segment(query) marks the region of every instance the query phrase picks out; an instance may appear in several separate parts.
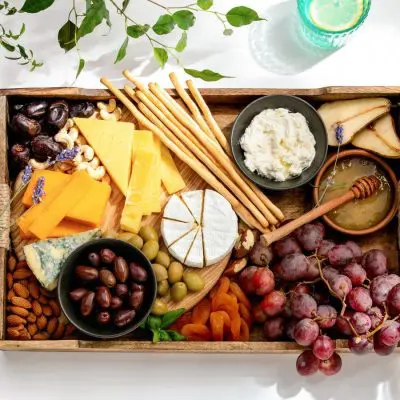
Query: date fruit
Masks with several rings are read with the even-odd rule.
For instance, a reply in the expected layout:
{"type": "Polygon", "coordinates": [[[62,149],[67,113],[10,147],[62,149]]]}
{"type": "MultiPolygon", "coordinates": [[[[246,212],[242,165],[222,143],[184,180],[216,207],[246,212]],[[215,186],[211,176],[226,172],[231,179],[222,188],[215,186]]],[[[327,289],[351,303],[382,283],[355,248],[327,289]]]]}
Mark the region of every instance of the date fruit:
{"type": "Polygon", "coordinates": [[[74,301],[80,301],[88,292],[88,290],[84,288],[78,288],[70,292],[70,298],[74,301]]]}
{"type": "Polygon", "coordinates": [[[23,168],[28,164],[30,157],[30,148],[22,144],[14,144],[11,149],[11,155],[13,160],[19,167],[23,168]]]}
{"type": "Polygon", "coordinates": [[[109,288],[113,288],[116,284],[116,279],[113,273],[110,271],[106,269],[101,269],[99,275],[100,281],[106,286],[109,288]]]}
{"type": "Polygon", "coordinates": [[[89,262],[93,265],[91,266],[98,267],[100,264],[100,257],[97,253],[93,252],[89,254],[88,257],[89,262]]]}
{"type": "Polygon", "coordinates": [[[120,328],[125,326],[131,323],[133,320],[136,314],[135,310],[122,310],[117,312],[114,321],[115,325],[120,328]]]}
{"type": "Polygon", "coordinates": [[[94,292],[89,292],[82,298],[81,303],[81,314],[84,316],[89,316],[92,312],[94,308],[94,304],[95,294],[94,292]]]}
{"type": "Polygon", "coordinates": [[[110,313],[106,311],[102,311],[97,314],[97,322],[101,325],[105,325],[109,323],[111,319],[110,313]]]}
{"type": "Polygon", "coordinates": [[[103,263],[108,264],[112,264],[114,261],[116,257],[115,253],[112,250],[108,249],[102,249],[100,252],[100,258],[103,263]]]}
{"type": "Polygon", "coordinates": [[[144,286],[136,283],[132,283],[131,287],[132,291],[144,291],[144,286]]]}
{"type": "Polygon", "coordinates": [[[136,263],[132,262],[129,265],[131,276],[133,280],[139,283],[141,283],[146,282],[147,278],[147,271],[142,267],[136,263]]]}
{"type": "Polygon", "coordinates": [[[35,158],[39,161],[43,162],[49,159],[54,160],[58,154],[62,151],[62,147],[59,143],[55,142],[53,138],[48,136],[43,135],[39,135],[34,138],[31,143],[32,150],[35,158]]]}
{"type": "Polygon", "coordinates": [[[87,266],[77,266],[75,270],[75,272],[78,278],[84,281],[92,281],[98,278],[99,274],[98,270],[96,268],[87,266]]]}
{"type": "Polygon", "coordinates": [[[24,138],[31,139],[37,136],[41,133],[41,126],[39,122],[35,120],[28,117],[21,113],[17,113],[11,120],[11,126],[14,131],[21,134],[24,138]]]}
{"type": "Polygon", "coordinates": [[[144,292],[142,291],[135,291],[134,293],[133,291],[130,297],[130,305],[133,309],[138,310],[141,306],[143,302],[144,298],[144,292]]]}
{"type": "Polygon", "coordinates": [[[81,102],[74,104],[73,103],[70,107],[70,111],[69,113],[71,118],[79,117],[86,118],[90,117],[95,111],[95,107],[93,103],[84,101],[86,102],[81,102]]]}
{"type": "Polygon", "coordinates": [[[116,257],[114,261],[114,273],[118,281],[122,282],[123,284],[128,278],[129,273],[128,266],[128,265],[126,261],[123,257],[116,257]]]}
{"type": "Polygon", "coordinates": [[[46,113],[48,108],[48,102],[45,100],[37,100],[27,104],[24,108],[24,113],[27,117],[36,119],[39,118],[43,117],[46,113]]]}
{"type": "Polygon", "coordinates": [[[128,295],[128,286],[126,284],[122,284],[120,283],[116,285],[116,295],[120,297],[123,297],[128,295]]]}
{"type": "Polygon", "coordinates": [[[117,309],[121,307],[123,303],[122,299],[120,297],[114,296],[111,299],[110,308],[113,309],[117,309]]]}
{"type": "Polygon", "coordinates": [[[109,289],[105,286],[102,286],[97,288],[96,295],[96,301],[99,306],[103,308],[109,308],[111,303],[111,293],[109,289]]]}
{"type": "Polygon", "coordinates": [[[59,100],[54,102],[50,104],[48,113],[47,118],[47,123],[50,129],[55,133],[65,126],[69,115],[69,108],[67,103],[63,100],[59,100]]]}

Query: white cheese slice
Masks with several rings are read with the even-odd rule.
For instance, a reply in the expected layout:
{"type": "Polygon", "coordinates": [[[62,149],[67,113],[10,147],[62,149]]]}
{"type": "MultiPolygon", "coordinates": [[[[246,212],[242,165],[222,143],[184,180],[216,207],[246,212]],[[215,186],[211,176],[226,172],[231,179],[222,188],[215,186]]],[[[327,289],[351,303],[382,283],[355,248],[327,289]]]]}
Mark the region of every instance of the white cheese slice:
{"type": "Polygon", "coordinates": [[[197,191],[185,192],[181,195],[183,201],[187,206],[193,216],[199,225],[202,223],[201,219],[202,219],[204,190],[195,190],[197,191]]]}
{"type": "Polygon", "coordinates": [[[184,262],[189,251],[196,236],[197,232],[200,229],[197,227],[192,230],[184,236],[169,247],[168,249],[171,255],[176,259],[182,263],[184,263],[184,262]]]}
{"type": "Polygon", "coordinates": [[[170,219],[182,222],[189,222],[194,223],[195,221],[192,215],[189,210],[185,204],[177,195],[172,195],[164,209],[163,219],[164,218],[170,219]]]}
{"type": "Polygon", "coordinates": [[[206,266],[212,265],[222,260],[225,256],[231,252],[233,248],[238,236],[237,231],[232,230],[226,234],[221,233],[223,232],[218,232],[211,228],[203,227],[202,232],[203,232],[204,250],[204,255],[206,266]]]}
{"type": "Polygon", "coordinates": [[[164,240],[165,245],[168,247],[193,229],[195,225],[193,222],[183,222],[167,219],[163,219],[161,223],[161,230],[162,236],[164,240]]]}
{"type": "Polygon", "coordinates": [[[197,232],[196,236],[188,253],[184,262],[184,264],[190,267],[201,268],[204,266],[203,240],[201,227],[200,227],[197,232]]]}

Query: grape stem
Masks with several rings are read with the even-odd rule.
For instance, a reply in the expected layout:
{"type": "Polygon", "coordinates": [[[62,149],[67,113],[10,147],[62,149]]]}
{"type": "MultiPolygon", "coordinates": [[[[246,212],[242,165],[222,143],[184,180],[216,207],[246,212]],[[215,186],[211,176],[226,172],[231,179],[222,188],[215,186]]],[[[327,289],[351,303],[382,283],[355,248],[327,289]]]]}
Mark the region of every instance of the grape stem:
{"type": "MultiPolygon", "coordinates": [[[[368,333],[367,338],[369,338],[375,335],[378,331],[382,329],[386,322],[388,317],[387,308],[385,302],[384,304],[385,312],[384,317],[382,321],[372,332],[368,333]]],[[[391,321],[392,322],[395,320],[391,321]]]]}

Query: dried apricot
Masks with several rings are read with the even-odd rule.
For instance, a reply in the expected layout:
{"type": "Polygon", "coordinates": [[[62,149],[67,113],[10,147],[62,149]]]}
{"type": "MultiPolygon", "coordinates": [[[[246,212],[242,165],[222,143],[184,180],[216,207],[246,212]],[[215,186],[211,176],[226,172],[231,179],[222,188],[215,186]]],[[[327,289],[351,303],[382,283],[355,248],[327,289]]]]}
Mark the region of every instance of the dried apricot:
{"type": "Polygon", "coordinates": [[[195,324],[199,324],[206,325],[210,317],[211,307],[210,301],[206,298],[205,298],[199,302],[194,308],[192,314],[192,322],[195,324]]]}
{"type": "Polygon", "coordinates": [[[241,319],[240,330],[240,340],[243,341],[249,341],[250,336],[249,327],[244,319],[241,319]]]}
{"type": "Polygon", "coordinates": [[[239,306],[239,313],[242,319],[244,319],[249,328],[252,324],[252,318],[250,310],[248,308],[247,309],[243,303],[240,303],[239,306]]]}
{"type": "Polygon", "coordinates": [[[217,294],[226,293],[228,292],[230,285],[230,279],[226,277],[223,277],[219,280],[218,285],[217,294]]]}
{"type": "Polygon", "coordinates": [[[211,300],[214,298],[218,291],[218,284],[214,286],[209,293],[208,298],[209,296],[210,301],[211,300]]]}
{"type": "Polygon", "coordinates": [[[187,324],[182,327],[181,332],[182,335],[186,336],[189,341],[209,341],[211,338],[211,333],[208,327],[204,325],[196,324],[187,324]]]}
{"type": "Polygon", "coordinates": [[[210,322],[212,338],[215,341],[222,341],[223,339],[224,327],[224,317],[218,312],[212,312],[210,315],[210,322]]]}
{"type": "Polygon", "coordinates": [[[243,303],[246,307],[246,308],[250,309],[252,307],[251,306],[250,302],[245,294],[236,282],[230,282],[230,289],[238,299],[239,303],[243,303]]]}
{"type": "Polygon", "coordinates": [[[232,339],[233,341],[237,341],[240,340],[241,319],[238,313],[234,318],[231,318],[231,327],[232,339]]]}
{"type": "Polygon", "coordinates": [[[230,306],[237,311],[238,310],[238,306],[236,302],[232,299],[232,297],[225,293],[219,293],[213,298],[212,303],[212,311],[217,311],[220,307],[222,305],[226,305],[230,306]]]}
{"type": "Polygon", "coordinates": [[[223,319],[224,325],[224,329],[230,330],[231,322],[231,320],[228,314],[224,311],[216,311],[223,319]]]}
{"type": "Polygon", "coordinates": [[[215,309],[212,311],[223,311],[227,313],[230,319],[231,320],[236,317],[239,316],[237,308],[236,308],[230,304],[224,304],[224,303],[220,305],[215,309]]]}
{"type": "Polygon", "coordinates": [[[188,324],[191,324],[192,322],[192,313],[190,312],[186,312],[177,319],[168,329],[178,331],[176,332],[181,332],[182,327],[188,324]]]}

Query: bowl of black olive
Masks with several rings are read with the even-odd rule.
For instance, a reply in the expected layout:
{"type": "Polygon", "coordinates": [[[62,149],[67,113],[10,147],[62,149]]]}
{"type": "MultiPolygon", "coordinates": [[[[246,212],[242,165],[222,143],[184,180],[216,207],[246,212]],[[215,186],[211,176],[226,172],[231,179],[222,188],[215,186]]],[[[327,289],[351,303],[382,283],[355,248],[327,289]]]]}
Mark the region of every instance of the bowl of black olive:
{"type": "Polygon", "coordinates": [[[150,262],[140,250],[125,242],[115,239],[101,239],[88,242],[76,249],[66,260],[61,271],[58,284],[58,294],[61,307],[67,318],[82,332],[93,337],[104,339],[113,339],[130,333],[140,326],[149,314],[156,295],[157,285],[155,275],[150,262]]]}

